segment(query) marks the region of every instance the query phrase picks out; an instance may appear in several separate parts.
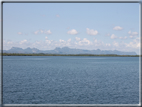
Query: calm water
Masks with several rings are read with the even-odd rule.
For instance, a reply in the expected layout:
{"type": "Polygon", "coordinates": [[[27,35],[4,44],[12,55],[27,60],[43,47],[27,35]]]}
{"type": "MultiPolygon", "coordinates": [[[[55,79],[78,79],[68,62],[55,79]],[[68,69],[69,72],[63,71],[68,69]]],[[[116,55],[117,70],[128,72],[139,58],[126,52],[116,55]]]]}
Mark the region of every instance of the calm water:
{"type": "Polygon", "coordinates": [[[138,104],[139,102],[139,57],[89,57],[79,56],[81,57],[75,56],[4,56],[3,59],[3,98],[4,104],[138,104]]]}

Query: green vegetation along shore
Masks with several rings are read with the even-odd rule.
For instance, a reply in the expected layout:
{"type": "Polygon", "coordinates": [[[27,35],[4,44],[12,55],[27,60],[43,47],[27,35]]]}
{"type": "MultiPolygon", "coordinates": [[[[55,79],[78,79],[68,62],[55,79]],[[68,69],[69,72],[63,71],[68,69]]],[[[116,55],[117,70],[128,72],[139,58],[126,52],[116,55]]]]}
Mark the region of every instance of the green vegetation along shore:
{"type": "Polygon", "coordinates": [[[3,53],[3,56],[108,56],[121,57],[140,57],[140,55],[124,55],[110,54],[51,54],[37,53],[3,53]]]}

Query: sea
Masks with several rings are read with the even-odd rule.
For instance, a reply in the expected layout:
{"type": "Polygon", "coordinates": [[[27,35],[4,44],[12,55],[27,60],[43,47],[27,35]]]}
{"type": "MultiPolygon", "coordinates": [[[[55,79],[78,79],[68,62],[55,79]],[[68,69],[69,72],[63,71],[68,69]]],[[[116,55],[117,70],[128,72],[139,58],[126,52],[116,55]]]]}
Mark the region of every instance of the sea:
{"type": "Polygon", "coordinates": [[[108,57],[99,56],[101,57],[95,56],[3,56],[3,103],[6,104],[139,104],[139,71],[140,73],[139,66],[139,57],[108,57]]]}

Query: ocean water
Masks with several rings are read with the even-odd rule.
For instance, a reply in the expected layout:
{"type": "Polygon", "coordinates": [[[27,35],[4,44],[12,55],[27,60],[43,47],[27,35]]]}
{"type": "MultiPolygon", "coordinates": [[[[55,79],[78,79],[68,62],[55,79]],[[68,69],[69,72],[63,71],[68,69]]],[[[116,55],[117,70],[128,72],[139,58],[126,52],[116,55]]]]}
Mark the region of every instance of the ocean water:
{"type": "Polygon", "coordinates": [[[75,56],[4,56],[3,59],[3,103],[6,104],[139,104],[139,57],[109,57],[75,56]]]}

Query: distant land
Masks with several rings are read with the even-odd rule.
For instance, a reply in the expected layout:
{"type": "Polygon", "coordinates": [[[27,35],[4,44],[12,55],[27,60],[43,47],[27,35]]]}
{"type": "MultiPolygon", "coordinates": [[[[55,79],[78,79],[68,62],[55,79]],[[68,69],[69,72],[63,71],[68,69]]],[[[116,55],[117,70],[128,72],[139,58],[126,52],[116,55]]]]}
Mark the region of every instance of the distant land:
{"type": "Polygon", "coordinates": [[[38,53],[42,54],[40,53],[45,54],[86,54],[101,55],[112,55],[110,54],[115,55],[137,55],[136,52],[126,52],[115,50],[99,50],[101,49],[93,50],[88,50],[78,49],[74,49],[66,47],[61,48],[57,47],[53,50],[40,50],[36,48],[29,48],[29,47],[25,49],[20,48],[16,47],[12,47],[11,49],[7,50],[3,50],[3,53],[17,53],[21,54],[19,53],[24,54],[40,54],[38,53]]]}

